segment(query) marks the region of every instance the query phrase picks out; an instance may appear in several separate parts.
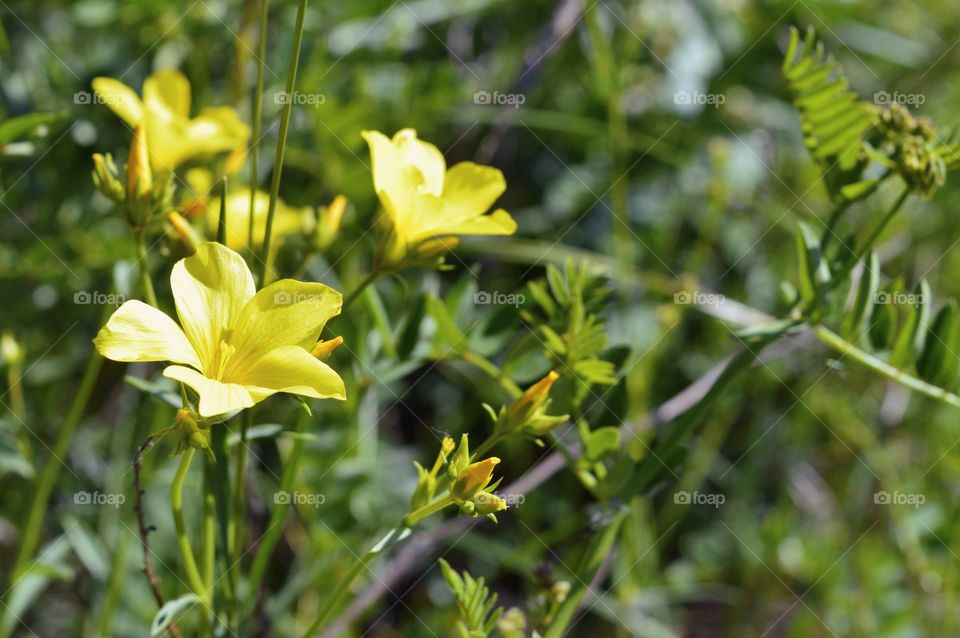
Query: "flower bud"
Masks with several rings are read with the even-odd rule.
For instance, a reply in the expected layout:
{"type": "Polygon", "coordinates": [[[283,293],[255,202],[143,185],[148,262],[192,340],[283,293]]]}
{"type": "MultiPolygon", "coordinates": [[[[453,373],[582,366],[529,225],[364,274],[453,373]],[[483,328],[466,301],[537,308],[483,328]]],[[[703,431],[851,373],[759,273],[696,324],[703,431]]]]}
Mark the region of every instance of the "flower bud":
{"type": "Polygon", "coordinates": [[[515,401],[508,409],[508,415],[513,423],[522,424],[544,405],[547,400],[551,388],[559,376],[556,372],[551,370],[546,376],[527,389],[520,398],[515,401]]]}
{"type": "Polygon", "coordinates": [[[342,195],[337,195],[334,199],[321,215],[314,234],[314,243],[317,248],[322,250],[328,247],[334,240],[341,226],[342,219],[347,205],[347,199],[342,195]]]}
{"type": "Polygon", "coordinates": [[[458,501],[465,501],[473,499],[473,497],[490,483],[495,465],[500,464],[500,459],[496,457],[491,457],[484,460],[471,464],[460,473],[450,489],[451,496],[458,501]]]}
{"type": "Polygon", "coordinates": [[[485,491],[480,491],[474,496],[473,501],[476,513],[480,515],[488,516],[496,512],[506,510],[508,507],[506,500],[499,496],[485,491]]]}
{"type": "Polygon", "coordinates": [[[191,224],[179,213],[175,211],[171,211],[168,215],[168,220],[177,235],[178,239],[187,247],[191,250],[195,252],[199,244],[203,241],[196,232],[191,224]]]}
{"type": "Polygon", "coordinates": [[[102,155],[96,152],[93,156],[94,167],[93,178],[94,183],[97,188],[104,196],[118,204],[122,204],[125,200],[125,191],[119,179],[119,172],[110,154],[102,155]]]}
{"type": "Polygon", "coordinates": [[[328,358],[336,348],[340,346],[344,341],[342,336],[338,336],[332,339],[318,342],[311,351],[312,356],[322,361],[328,358]]]}
{"type": "Polygon", "coordinates": [[[463,434],[459,445],[449,461],[448,468],[448,476],[451,481],[456,481],[462,472],[466,469],[469,464],[470,458],[468,438],[467,434],[463,434]]]}
{"type": "Polygon", "coordinates": [[[146,132],[144,127],[141,123],[135,130],[131,144],[126,169],[127,186],[126,191],[128,202],[148,198],[153,188],[153,176],[150,166],[146,132]]]}
{"type": "Polygon", "coordinates": [[[417,246],[416,253],[417,258],[423,260],[431,260],[444,254],[456,247],[459,243],[459,237],[439,237],[428,239],[417,246]]]}
{"type": "Polygon", "coordinates": [[[2,364],[12,368],[16,368],[23,365],[25,358],[25,354],[23,349],[10,331],[4,331],[0,337],[0,358],[2,358],[2,364]]]}

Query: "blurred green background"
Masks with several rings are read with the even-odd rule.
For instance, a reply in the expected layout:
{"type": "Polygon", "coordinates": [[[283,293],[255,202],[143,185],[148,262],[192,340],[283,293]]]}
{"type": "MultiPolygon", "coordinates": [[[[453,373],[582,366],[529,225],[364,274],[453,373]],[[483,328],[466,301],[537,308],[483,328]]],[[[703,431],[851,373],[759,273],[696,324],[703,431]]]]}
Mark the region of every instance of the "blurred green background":
{"type": "MultiPolygon", "coordinates": [[[[612,345],[629,348],[617,386],[604,399],[624,421],[640,419],[736,349],[727,324],[674,300],[679,290],[711,290],[770,314],[780,313],[779,281],[794,278],[793,231],[798,219],[818,227],[830,208],[817,168],[808,156],[779,70],[789,25],[814,26],[865,100],[880,90],[924,97],[917,110],[948,130],[956,120],[959,5],[951,2],[535,1],[314,1],[308,9],[298,89],[322,96],[322,104],[295,106],[280,194],[291,205],[318,206],[343,193],[352,203],[335,253],[310,260],[305,276],[345,289],[363,273],[376,201],[360,130],[413,128],[443,151],[449,163],[470,159],[502,169],[509,187],[500,202],[519,222],[512,239],[465,239],[449,260],[455,269],[383,282],[386,308],[397,326],[413,289],[510,292],[573,253],[604,271],[613,294],[606,318],[612,345]]],[[[870,375],[800,335],[741,377],[714,406],[691,445],[719,451],[699,465],[695,490],[725,496],[722,506],[675,507],[671,484],[642,495],[610,566],[609,592],[569,631],[572,636],[956,636],[960,538],[957,510],[960,423],[955,412],[870,375]],[[876,490],[925,495],[922,507],[877,507],[876,490]]],[[[107,108],[84,99],[96,75],[119,77],[136,89],[155,67],[178,67],[191,78],[195,105],[232,104],[249,120],[256,14],[254,2],[6,1],[0,10],[0,118],[45,111],[59,117],[0,156],[0,329],[11,331],[28,352],[23,383],[37,467],[43,467],[103,317],[103,307],[73,303],[77,291],[130,291],[133,250],[124,225],[90,180],[92,152],[125,153],[130,133],[107,108]]],[[[302,510],[290,523],[267,578],[272,602],[259,613],[273,629],[251,626],[249,635],[289,635],[291,600],[310,611],[356,552],[403,513],[416,477],[410,461],[434,458],[437,433],[485,432],[489,426],[480,404],[505,402],[496,384],[462,363],[386,358],[371,319],[332,322],[350,348],[335,359],[353,392],[350,409],[320,405],[300,478],[327,496],[322,508],[302,510]]],[[[77,490],[131,492],[129,465],[138,442],[170,422],[172,410],[123,383],[121,366],[109,363],[101,374],[62,469],[43,527],[45,576],[16,636],[142,636],[156,608],[143,577],[131,506],[89,509],[73,502],[77,490]],[[118,560],[124,561],[119,585],[108,583],[118,560]]],[[[533,600],[571,565],[595,515],[590,496],[569,472],[560,473],[491,525],[445,540],[434,553],[485,578],[507,607],[533,600]]],[[[955,179],[928,201],[912,200],[884,237],[884,271],[915,281],[926,276],[939,296],[959,295],[955,179]]],[[[432,557],[368,610],[349,636],[448,636],[455,613],[432,557]]],[[[0,571],[11,563],[32,482],[13,441],[20,425],[10,414],[5,385],[0,473],[0,571]]],[[[270,174],[280,106],[269,98],[283,88],[296,6],[276,1],[270,11],[261,185],[270,174]]],[[[152,538],[166,582],[177,561],[165,499],[174,463],[155,450],[145,473],[152,538]]],[[[256,445],[254,529],[265,521],[280,464],[275,442],[256,445]]],[[[508,483],[544,456],[536,446],[518,443],[499,451],[508,483]]],[[[154,248],[161,299],[170,299],[165,278],[178,247],[163,241],[154,248]]],[[[894,193],[883,193],[851,212],[850,221],[877,215],[894,193]]],[[[298,408],[279,399],[269,418],[290,424],[298,408]]],[[[544,371],[517,366],[509,373],[524,386],[544,371]]],[[[152,378],[157,370],[140,366],[125,373],[152,378]]],[[[460,307],[466,326],[478,309],[460,307]]],[[[295,247],[280,256],[295,264],[295,247]]]]}

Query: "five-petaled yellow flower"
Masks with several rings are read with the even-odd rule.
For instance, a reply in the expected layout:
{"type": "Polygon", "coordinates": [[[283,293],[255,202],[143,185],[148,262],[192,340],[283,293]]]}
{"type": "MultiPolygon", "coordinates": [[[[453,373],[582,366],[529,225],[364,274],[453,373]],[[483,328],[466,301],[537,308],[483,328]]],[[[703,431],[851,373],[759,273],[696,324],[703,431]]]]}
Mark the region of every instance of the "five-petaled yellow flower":
{"type": "Polygon", "coordinates": [[[397,259],[420,243],[431,238],[455,235],[509,235],[515,232],[516,224],[508,212],[500,208],[490,214],[486,213],[507,187],[499,169],[470,162],[461,162],[448,169],[443,156],[435,146],[418,139],[415,129],[402,129],[390,139],[378,131],[366,131],[362,133],[370,148],[375,190],[392,224],[394,235],[389,257],[397,259]]]}
{"type": "Polygon", "coordinates": [[[174,264],[170,282],[181,326],[159,310],[134,299],[121,305],[93,341],[103,357],[119,361],[171,361],[162,374],[192,387],[199,395],[198,413],[203,417],[212,417],[247,408],[279,391],[317,398],[345,399],[345,387],[337,372],[310,354],[326,322],[341,312],[342,294],[322,284],[283,279],[256,292],[252,274],[241,256],[221,244],[210,242],[201,244],[195,254],[174,264]]]}
{"type": "Polygon", "coordinates": [[[244,151],[249,135],[249,128],[240,119],[236,111],[230,107],[204,108],[197,117],[190,118],[191,88],[188,79],[177,70],[165,69],[152,74],[144,81],[142,101],[135,91],[118,80],[105,77],[94,78],[92,85],[100,100],[133,128],[143,123],[149,144],[150,160],[154,171],[169,170],[194,157],[228,151],[244,151]]]}

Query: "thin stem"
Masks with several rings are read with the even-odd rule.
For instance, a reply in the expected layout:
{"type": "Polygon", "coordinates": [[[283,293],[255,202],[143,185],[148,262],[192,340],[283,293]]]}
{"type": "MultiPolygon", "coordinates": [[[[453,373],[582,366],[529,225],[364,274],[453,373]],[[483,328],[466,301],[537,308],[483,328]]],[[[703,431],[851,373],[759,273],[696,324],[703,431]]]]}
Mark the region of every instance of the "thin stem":
{"type": "Polygon", "coordinates": [[[281,116],[280,128],[272,179],[269,204],[262,247],[261,286],[268,284],[267,278],[269,269],[273,221],[277,204],[287,138],[294,100],[293,95],[296,84],[296,78],[304,27],[304,18],[307,0],[299,0],[292,48],[288,71],[286,86],[286,92],[287,98],[281,116]]]}
{"type": "MultiPolygon", "coordinates": [[[[264,576],[274,549],[284,529],[283,521],[290,507],[289,501],[277,503],[271,513],[267,529],[257,548],[248,580],[248,596],[245,602],[243,611],[244,615],[248,612],[257,596],[261,582],[264,576]]],[[[295,436],[290,454],[283,464],[283,471],[280,482],[279,491],[289,493],[295,480],[304,444],[304,439],[295,436]]],[[[309,421],[309,416],[304,413],[297,420],[294,432],[299,433],[304,429],[309,421]]]]}
{"type": "Polygon", "coordinates": [[[213,474],[213,462],[206,455],[203,460],[204,464],[203,471],[203,496],[202,571],[202,575],[205,585],[205,589],[212,602],[214,599],[213,592],[214,588],[216,545],[216,522],[215,511],[216,507],[215,486],[215,478],[213,474]]]}
{"type": "Polygon", "coordinates": [[[822,325],[818,325],[813,328],[815,336],[821,341],[841,354],[858,362],[890,380],[956,408],[960,408],[960,396],[910,375],[867,353],[822,325]]]}
{"type": "Polygon", "coordinates": [[[244,542],[244,534],[246,527],[243,523],[245,517],[246,501],[246,473],[248,458],[248,449],[247,439],[249,429],[252,425],[253,411],[249,409],[244,411],[241,420],[240,438],[238,444],[235,471],[235,479],[233,495],[233,518],[232,533],[228,553],[232,558],[230,563],[236,567],[241,559],[244,542]]]}
{"type": "Polygon", "coordinates": [[[844,262],[844,266],[841,270],[839,276],[834,280],[840,280],[846,277],[856,264],[867,255],[872,248],[874,244],[890,222],[895,216],[911,192],[908,185],[903,191],[878,224],[874,228],[866,239],[856,251],[851,258],[844,262]]]}
{"type": "Polygon", "coordinates": [[[182,557],[188,581],[195,594],[208,604],[208,593],[203,579],[198,568],[186,529],[183,516],[183,485],[195,452],[194,448],[189,447],[181,454],[180,463],[171,486],[171,506],[176,530],[178,547],[182,557]]]}
{"type": "Polygon", "coordinates": [[[440,497],[418,509],[407,514],[403,520],[403,526],[412,527],[421,520],[433,514],[441,511],[445,508],[454,503],[453,499],[449,494],[440,497]]]}
{"type": "Polygon", "coordinates": [[[268,0],[260,0],[260,15],[257,52],[258,63],[256,77],[256,88],[252,96],[252,139],[250,151],[251,158],[249,211],[248,216],[248,245],[252,251],[254,244],[254,220],[255,198],[259,176],[259,146],[261,134],[262,100],[264,85],[266,46],[268,19],[268,0]]]}
{"type": "Polygon", "coordinates": [[[341,580],[333,594],[328,598],[318,617],[304,634],[304,638],[310,638],[318,633],[324,628],[346,594],[350,586],[379,552],[371,550],[357,559],[345,577],[341,580]]]}
{"type": "Polygon", "coordinates": [[[379,278],[383,273],[378,270],[380,269],[374,269],[362,280],[360,284],[345,297],[342,304],[341,311],[345,310],[348,307],[366,290],[366,288],[379,278]]]}
{"type": "Polygon", "coordinates": [[[478,368],[497,381],[506,392],[513,398],[517,398],[521,396],[523,391],[514,381],[504,374],[502,370],[495,364],[488,359],[473,351],[466,351],[460,356],[464,361],[478,368]]]}
{"type": "Polygon", "coordinates": [[[158,307],[158,303],[151,277],[149,271],[149,266],[147,258],[147,253],[143,231],[135,231],[134,235],[137,253],[140,274],[141,284],[144,296],[148,304],[154,307],[158,307]]]}
{"type": "Polygon", "coordinates": [[[164,602],[159,579],[156,574],[150,549],[148,536],[151,529],[146,523],[143,508],[143,492],[141,476],[143,457],[156,443],[158,439],[153,436],[148,436],[146,440],[138,446],[132,463],[134,476],[134,510],[142,546],[142,552],[145,574],[158,608],[162,607],[164,602]]]}

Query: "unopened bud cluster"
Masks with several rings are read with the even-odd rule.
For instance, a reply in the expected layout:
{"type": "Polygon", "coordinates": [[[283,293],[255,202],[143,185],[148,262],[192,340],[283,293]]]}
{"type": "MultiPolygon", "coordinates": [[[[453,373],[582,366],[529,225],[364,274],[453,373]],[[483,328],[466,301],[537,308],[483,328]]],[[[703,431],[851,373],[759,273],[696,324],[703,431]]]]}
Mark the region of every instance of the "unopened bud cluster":
{"type": "Polygon", "coordinates": [[[110,153],[103,155],[98,153],[93,155],[94,166],[93,179],[96,186],[101,193],[116,204],[126,220],[133,228],[141,228],[157,215],[170,210],[173,192],[172,183],[173,173],[167,172],[155,176],[151,168],[146,132],[142,125],[135,130],[124,171],[122,175],[110,153]]]}

